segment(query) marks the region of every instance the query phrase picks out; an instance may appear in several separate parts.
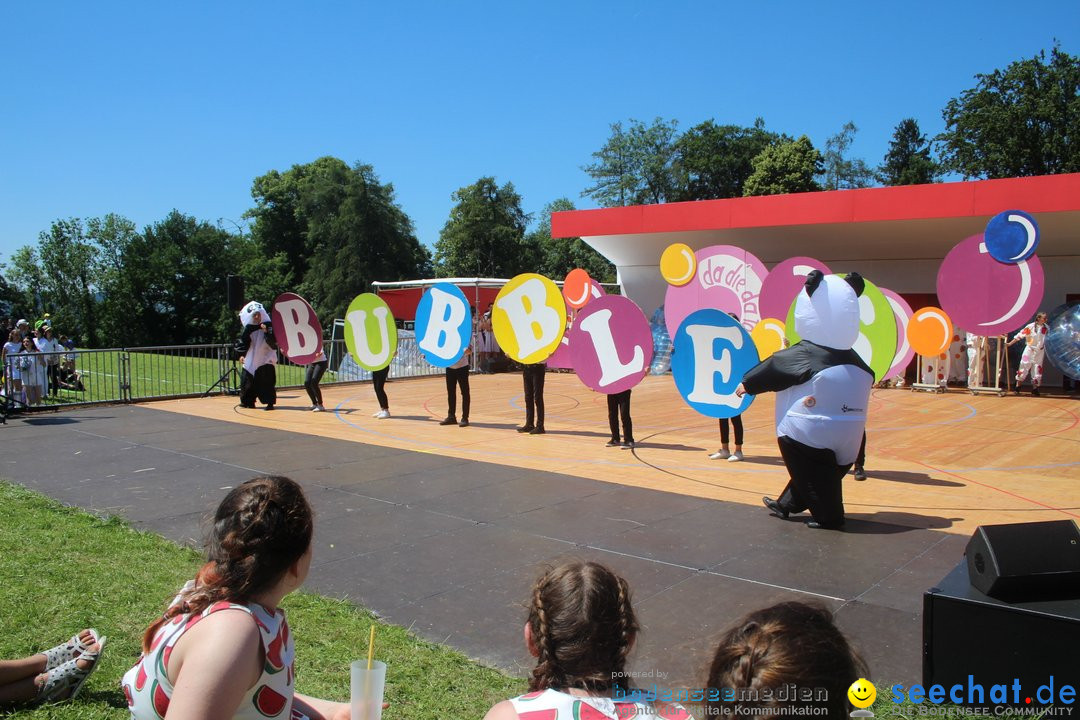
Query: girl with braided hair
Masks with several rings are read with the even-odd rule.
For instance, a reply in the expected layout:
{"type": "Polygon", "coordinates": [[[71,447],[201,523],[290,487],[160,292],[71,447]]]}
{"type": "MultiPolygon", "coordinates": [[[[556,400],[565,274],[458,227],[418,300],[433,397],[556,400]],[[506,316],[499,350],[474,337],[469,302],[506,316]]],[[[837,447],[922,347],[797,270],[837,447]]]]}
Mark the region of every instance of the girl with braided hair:
{"type": "Polygon", "coordinates": [[[536,660],[527,694],[496,704],[486,713],[485,720],[513,720],[551,717],[614,719],[652,714],[671,720],[690,719],[685,710],[676,705],[654,708],[627,690],[625,666],[639,628],[632,606],[629,587],[626,581],[604,566],[596,562],[571,561],[549,570],[534,583],[524,633],[525,646],[536,660]]]}
{"type": "Polygon", "coordinates": [[[708,687],[716,692],[707,701],[707,715],[712,718],[727,715],[772,716],[771,707],[825,707],[824,717],[840,720],[849,714],[847,691],[854,682],[868,674],[866,666],[834,623],[830,612],[823,606],[798,602],[786,602],[750,613],[725,633],[716,649],[709,672],[708,687]],[[802,697],[802,692],[810,692],[811,698],[802,697]]]}
{"type": "Polygon", "coordinates": [[[252,479],[230,491],[215,512],[207,544],[207,560],[194,579],[187,583],[160,619],[145,630],[141,660],[123,676],[122,685],[133,720],[215,718],[296,720],[302,718],[348,720],[350,705],[306,697],[294,691],[294,644],[283,612],[278,606],[283,598],[303,583],[311,566],[313,514],[300,486],[286,477],[269,476],[252,479]]]}

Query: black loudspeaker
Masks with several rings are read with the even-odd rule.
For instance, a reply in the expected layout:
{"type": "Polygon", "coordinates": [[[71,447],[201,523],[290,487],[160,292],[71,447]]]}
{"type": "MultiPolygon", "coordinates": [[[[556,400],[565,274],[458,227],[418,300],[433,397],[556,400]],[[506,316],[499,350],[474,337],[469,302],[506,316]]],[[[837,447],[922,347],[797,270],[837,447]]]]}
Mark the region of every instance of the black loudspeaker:
{"type": "Polygon", "coordinates": [[[1080,646],[1080,599],[1059,599],[1009,603],[984,595],[970,584],[966,565],[962,562],[934,587],[924,593],[923,614],[923,685],[927,690],[936,684],[944,687],[947,701],[970,706],[1017,705],[1024,707],[1041,706],[1062,701],[1060,694],[1067,687],[1080,692],[1080,664],[1077,660],[1077,650],[1080,646]],[[1004,701],[1000,702],[1002,690],[995,685],[1007,686],[1004,701]]]}
{"type": "Polygon", "coordinates": [[[1074,520],[979,526],[969,541],[965,552],[971,585],[987,595],[1005,600],[1043,599],[1075,593],[1080,597],[1080,530],[1074,520]]]}
{"type": "Polygon", "coordinates": [[[232,275],[228,275],[226,279],[227,305],[230,310],[237,312],[242,309],[245,303],[244,296],[244,279],[240,276],[232,275]]]}

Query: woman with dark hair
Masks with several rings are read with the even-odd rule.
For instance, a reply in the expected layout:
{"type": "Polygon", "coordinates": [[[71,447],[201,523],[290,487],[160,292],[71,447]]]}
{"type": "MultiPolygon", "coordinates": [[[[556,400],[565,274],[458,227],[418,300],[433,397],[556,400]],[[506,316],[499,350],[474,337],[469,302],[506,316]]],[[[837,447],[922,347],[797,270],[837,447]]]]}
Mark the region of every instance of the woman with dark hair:
{"type": "Polygon", "coordinates": [[[221,717],[261,719],[265,717],[349,719],[349,705],[306,697],[294,692],[294,643],[279,602],[303,583],[309,571],[312,554],[313,513],[300,486],[289,478],[269,476],[252,479],[231,490],[216,510],[207,544],[207,560],[194,579],[188,582],[162,616],[143,635],[141,660],[124,675],[122,685],[133,720],[179,719],[221,717]]]}
{"type": "Polygon", "coordinates": [[[655,716],[672,720],[691,720],[691,716],[677,704],[657,708],[635,697],[625,683],[627,658],[640,629],[631,602],[630,589],[626,581],[604,566],[594,562],[572,561],[551,569],[536,581],[532,591],[528,617],[524,627],[524,640],[530,654],[537,659],[527,694],[498,703],[488,711],[484,720],[517,720],[522,717],[619,718],[655,716]]]}
{"type": "Polygon", "coordinates": [[[773,708],[825,708],[822,716],[838,720],[848,715],[847,689],[857,680],[867,674],[866,666],[834,623],[830,612],[822,606],[798,602],[786,602],[750,613],[724,634],[716,650],[710,668],[707,687],[721,691],[720,697],[707,698],[707,715],[714,718],[729,715],[774,716],[773,708]],[[793,683],[797,689],[796,693],[785,692],[793,683]]]}

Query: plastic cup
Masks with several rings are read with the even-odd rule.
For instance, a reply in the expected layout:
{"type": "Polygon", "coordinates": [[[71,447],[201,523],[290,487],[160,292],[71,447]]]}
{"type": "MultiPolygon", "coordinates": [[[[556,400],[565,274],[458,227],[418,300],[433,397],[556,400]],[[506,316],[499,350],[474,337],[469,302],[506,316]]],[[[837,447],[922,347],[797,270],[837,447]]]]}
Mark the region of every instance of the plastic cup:
{"type": "Polygon", "coordinates": [[[386,671],[386,663],[373,660],[371,670],[366,669],[369,662],[365,659],[351,662],[351,720],[381,720],[386,671]]]}

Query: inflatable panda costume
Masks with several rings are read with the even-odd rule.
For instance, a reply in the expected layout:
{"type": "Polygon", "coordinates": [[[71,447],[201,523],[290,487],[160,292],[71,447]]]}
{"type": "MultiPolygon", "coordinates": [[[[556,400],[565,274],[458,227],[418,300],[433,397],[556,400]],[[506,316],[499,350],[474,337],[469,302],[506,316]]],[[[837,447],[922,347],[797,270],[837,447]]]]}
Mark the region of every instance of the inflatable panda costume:
{"type": "Polygon", "coordinates": [[[243,357],[240,388],[240,406],[254,409],[256,397],[265,404],[265,410],[273,410],[276,400],[276,381],[277,345],[268,313],[260,303],[253,301],[246,304],[240,313],[240,320],[244,328],[240,338],[235,342],[234,351],[243,357]]]}
{"type": "Polygon", "coordinates": [[[852,348],[859,334],[859,302],[865,284],[856,272],[843,277],[813,271],[809,276],[795,303],[795,329],[802,340],[788,349],[780,350],[747,373],[738,391],[753,394],[776,391],[776,428],[778,444],[791,479],[778,500],[763,498],[764,505],[781,517],[809,509],[813,519],[806,523],[813,528],[839,529],[845,523],[841,482],[856,458],[865,427],[867,405],[874,378],[872,371],[852,348]]]}

